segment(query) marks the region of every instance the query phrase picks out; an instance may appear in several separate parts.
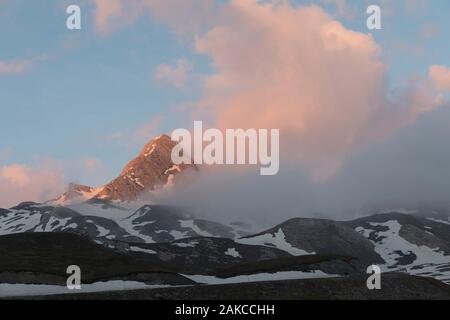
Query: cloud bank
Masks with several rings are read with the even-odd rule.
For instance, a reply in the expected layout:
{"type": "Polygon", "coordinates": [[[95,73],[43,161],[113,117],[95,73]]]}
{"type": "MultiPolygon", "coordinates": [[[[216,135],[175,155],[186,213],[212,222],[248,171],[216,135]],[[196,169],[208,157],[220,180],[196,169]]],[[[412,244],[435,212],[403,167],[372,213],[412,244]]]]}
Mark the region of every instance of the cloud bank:
{"type": "Polygon", "coordinates": [[[387,69],[381,58],[381,49],[370,35],[349,30],[317,6],[293,6],[286,2],[277,5],[259,3],[255,1],[231,1],[223,10],[217,25],[196,41],[196,51],[207,55],[212,59],[216,72],[207,78],[198,116],[206,112],[220,128],[280,128],[285,156],[301,162],[320,180],[336,173],[346,158],[352,150],[373,140],[382,137],[412,120],[420,113],[431,110],[436,106],[433,94],[422,83],[396,97],[391,96],[386,79],[387,69]]]}
{"type": "MultiPolygon", "coordinates": [[[[296,6],[287,1],[232,0],[220,6],[211,0],[202,0],[201,4],[190,1],[133,0],[125,2],[96,0],[97,10],[96,20],[100,31],[112,29],[108,24],[113,21],[116,27],[121,27],[121,21],[129,23],[145,15],[167,25],[178,34],[190,34],[198,54],[206,55],[211,59],[215,72],[204,80],[203,96],[194,109],[192,117],[197,120],[209,121],[210,125],[221,128],[280,128],[283,152],[285,156],[307,168],[316,180],[322,180],[336,173],[353,150],[377,139],[386,137],[402,126],[415,120],[418,114],[432,110],[440,105],[428,80],[414,84],[402,92],[393,95],[386,80],[389,68],[382,61],[380,48],[371,35],[353,31],[344,26],[317,6],[296,6]]],[[[155,79],[182,88],[187,80],[190,64],[180,60],[176,66],[160,65],[156,71],[155,79]]],[[[442,80],[433,69],[431,76],[434,83],[442,80]]],[[[348,6],[344,1],[336,1],[336,5],[343,10],[348,6]]]]}
{"type": "Polygon", "coordinates": [[[446,71],[441,68],[431,68],[429,77],[412,81],[408,87],[400,89],[391,88],[387,80],[390,67],[383,63],[380,47],[370,35],[349,30],[317,6],[293,6],[287,2],[263,3],[250,1],[231,1],[222,7],[215,25],[196,37],[195,49],[198,53],[207,55],[212,61],[215,71],[205,79],[202,98],[193,111],[193,119],[210,119],[210,125],[222,128],[280,128],[282,161],[279,175],[275,177],[260,177],[253,171],[239,171],[229,168],[207,170],[197,182],[177,188],[161,196],[161,201],[201,208],[205,213],[227,220],[240,219],[248,217],[275,222],[288,217],[309,215],[351,217],[364,210],[402,206],[415,206],[426,203],[436,205],[447,201],[450,177],[445,160],[449,155],[442,153],[445,124],[442,119],[450,119],[440,91],[446,88],[446,71]],[[429,131],[434,122],[442,124],[440,129],[429,131]]]}

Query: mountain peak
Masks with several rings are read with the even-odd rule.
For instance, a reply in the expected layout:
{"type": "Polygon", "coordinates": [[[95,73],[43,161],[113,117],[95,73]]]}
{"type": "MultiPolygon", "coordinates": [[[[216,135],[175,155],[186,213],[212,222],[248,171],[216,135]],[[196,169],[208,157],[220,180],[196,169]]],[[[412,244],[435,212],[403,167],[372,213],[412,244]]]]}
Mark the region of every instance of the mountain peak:
{"type": "Polygon", "coordinates": [[[141,150],[137,157],[130,161],[123,169],[119,176],[107,184],[99,188],[94,188],[83,185],[71,183],[65,193],[47,202],[53,205],[62,205],[85,201],[91,199],[127,201],[132,201],[139,200],[142,194],[160,189],[166,185],[176,182],[177,176],[181,173],[188,169],[199,170],[194,164],[187,164],[175,165],[171,159],[171,154],[173,147],[177,144],[167,135],[163,134],[152,139],[141,150]]]}
{"type": "MultiPolygon", "coordinates": [[[[167,151],[170,151],[169,156],[172,149],[176,144],[171,139],[168,135],[161,135],[154,138],[147,143],[143,148],[139,154],[137,158],[142,157],[147,159],[156,158],[162,154],[166,155],[167,151]]],[[[122,174],[127,170],[128,164],[123,170],[122,174]]]]}
{"type": "Polygon", "coordinates": [[[172,183],[176,176],[187,169],[192,169],[197,170],[196,166],[192,164],[187,164],[175,165],[171,159],[171,154],[173,147],[177,144],[167,135],[162,135],[153,139],[146,144],[137,157],[129,162],[124,168],[118,177],[103,187],[95,197],[108,200],[131,201],[138,200],[143,193],[157,190],[170,183],[172,183]]]}
{"type": "Polygon", "coordinates": [[[68,187],[67,191],[58,197],[49,201],[49,203],[56,205],[63,204],[67,204],[73,202],[87,200],[93,197],[99,190],[85,185],[70,183],[68,187]]]}

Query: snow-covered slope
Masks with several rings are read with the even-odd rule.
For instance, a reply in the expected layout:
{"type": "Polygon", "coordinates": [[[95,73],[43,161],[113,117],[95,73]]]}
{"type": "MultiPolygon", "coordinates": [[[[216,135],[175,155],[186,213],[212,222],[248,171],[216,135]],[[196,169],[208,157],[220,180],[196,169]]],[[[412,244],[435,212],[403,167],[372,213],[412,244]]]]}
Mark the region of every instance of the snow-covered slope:
{"type": "Polygon", "coordinates": [[[380,214],[348,222],[354,229],[373,243],[375,247],[375,251],[383,258],[384,262],[381,267],[387,271],[402,270],[415,275],[431,276],[440,280],[450,283],[450,225],[424,218],[396,212],[380,214]]]}
{"type": "Polygon", "coordinates": [[[0,213],[0,235],[28,232],[71,232],[87,236],[93,239],[114,239],[126,241],[142,241],[142,239],[133,236],[129,234],[113,220],[106,218],[96,216],[82,215],[75,211],[69,208],[58,206],[57,207],[29,202],[30,203],[24,203],[0,213]]]}
{"type": "Polygon", "coordinates": [[[30,202],[21,204],[10,209],[0,209],[0,235],[27,232],[46,232],[69,231],[87,236],[98,241],[106,242],[110,240],[143,243],[168,242],[183,238],[203,236],[213,237],[234,238],[237,233],[231,227],[207,220],[197,219],[185,213],[180,209],[163,206],[144,205],[136,210],[136,204],[120,205],[102,200],[97,200],[65,207],[61,206],[53,206],[46,204],[39,204],[30,202]]]}
{"type": "Polygon", "coordinates": [[[273,228],[258,234],[242,238],[236,241],[246,244],[263,245],[278,248],[294,255],[317,254],[335,254],[348,256],[357,258],[361,264],[367,264],[376,263],[382,261],[380,256],[375,252],[373,244],[344,223],[321,219],[296,218],[287,221],[273,228]]]}
{"type": "Polygon", "coordinates": [[[400,270],[417,275],[429,276],[450,283],[450,224],[425,217],[420,217],[402,213],[385,213],[345,222],[338,222],[329,220],[296,218],[289,220],[266,231],[245,237],[237,237],[238,231],[230,226],[194,217],[181,208],[155,205],[145,205],[135,202],[115,202],[98,199],[92,199],[86,202],[73,204],[66,206],[57,206],[28,202],[9,209],[0,209],[0,236],[10,234],[29,232],[67,232],[79,234],[109,248],[147,259],[155,259],[155,263],[165,261],[174,265],[190,266],[192,270],[208,265],[217,267],[222,264],[269,259],[287,256],[322,255],[338,255],[355,258],[357,267],[366,267],[371,264],[378,264],[386,271],[400,270]]]}
{"type": "Polygon", "coordinates": [[[141,243],[130,244],[126,251],[135,257],[148,259],[155,265],[168,268],[177,272],[201,273],[203,274],[237,264],[272,259],[287,257],[292,256],[288,253],[279,249],[261,246],[248,245],[237,243],[232,239],[213,237],[195,237],[181,239],[170,242],[139,244],[141,243]]]}

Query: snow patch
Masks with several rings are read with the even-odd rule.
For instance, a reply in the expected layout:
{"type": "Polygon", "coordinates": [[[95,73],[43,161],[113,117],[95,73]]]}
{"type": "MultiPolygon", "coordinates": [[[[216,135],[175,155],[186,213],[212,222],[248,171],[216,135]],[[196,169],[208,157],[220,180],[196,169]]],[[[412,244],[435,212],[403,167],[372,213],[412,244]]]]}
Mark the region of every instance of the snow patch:
{"type": "Polygon", "coordinates": [[[231,256],[235,258],[242,258],[242,257],[238,251],[234,248],[228,248],[226,252],[225,251],[225,255],[231,256]]]}
{"type": "Polygon", "coordinates": [[[181,239],[186,238],[187,234],[187,232],[181,232],[177,230],[172,230],[168,233],[176,240],[177,240],[181,239]]]}
{"type": "Polygon", "coordinates": [[[189,242],[176,242],[171,244],[171,245],[176,246],[183,248],[190,247],[194,247],[199,244],[198,243],[197,241],[193,241],[189,242]]]}
{"type": "Polygon", "coordinates": [[[295,271],[290,271],[271,273],[262,273],[250,275],[244,275],[227,278],[219,278],[215,276],[193,275],[182,275],[198,283],[213,284],[222,284],[241,283],[250,282],[273,281],[283,280],[306,279],[325,278],[342,277],[338,275],[327,274],[319,270],[309,272],[295,271]]]}
{"type": "Polygon", "coordinates": [[[124,290],[147,289],[172,287],[168,285],[147,285],[143,283],[135,281],[129,281],[113,280],[115,281],[98,282],[91,284],[82,284],[82,285],[80,290],[69,290],[66,286],[48,285],[20,284],[0,284],[0,297],[34,296],[39,295],[68,294],[81,293],[124,290]]]}
{"type": "Polygon", "coordinates": [[[141,247],[134,246],[130,246],[129,250],[135,252],[141,252],[151,254],[157,254],[157,252],[153,250],[141,248],[141,247]]]}
{"type": "MultiPolygon", "coordinates": [[[[387,227],[388,231],[376,231],[377,237],[381,239],[377,242],[372,240],[375,246],[375,250],[386,262],[383,267],[387,270],[387,267],[397,265],[398,259],[403,256],[396,252],[400,251],[403,255],[407,255],[412,252],[417,257],[413,263],[408,266],[408,268],[419,265],[423,265],[431,263],[435,264],[448,263],[450,259],[450,256],[438,251],[438,248],[430,248],[426,246],[420,246],[410,243],[399,235],[400,230],[402,226],[397,220],[392,220],[382,223],[371,222],[370,225],[377,227],[378,226],[387,227]]],[[[359,227],[354,230],[368,238],[374,230],[359,227]]]]}
{"type": "Polygon", "coordinates": [[[189,228],[200,236],[207,237],[213,237],[213,235],[208,232],[201,229],[196,225],[194,220],[179,220],[180,226],[183,228],[189,228]]]}
{"type": "Polygon", "coordinates": [[[446,221],[441,219],[433,218],[427,218],[428,220],[436,222],[450,225],[450,217],[449,220],[446,221]]]}
{"type": "Polygon", "coordinates": [[[315,252],[308,252],[304,250],[294,247],[286,241],[284,231],[280,228],[275,234],[267,233],[260,235],[248,238],[244,238],[236,239],[235,242],[243,244],[252,245],[256,245],[274,247],[287,252],[291,254],[296,256],[305,255],[315,254],[315,252]]]}

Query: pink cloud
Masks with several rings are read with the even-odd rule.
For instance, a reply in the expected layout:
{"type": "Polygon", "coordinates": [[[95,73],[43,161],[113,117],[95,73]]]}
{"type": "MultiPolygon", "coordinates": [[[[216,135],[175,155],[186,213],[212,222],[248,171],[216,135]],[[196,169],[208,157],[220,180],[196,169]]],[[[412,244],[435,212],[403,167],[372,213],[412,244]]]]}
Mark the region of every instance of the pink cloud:
{"type": "Polygon", "coordinates": [[[197,51],[210,55],[218,72],[207,79],[205,89],[205,97],[201,104],[213,112],[220,128],[230,127],[279,128],[285,140],[284,149],[289,155],[301,158],[318,173],[326,175],[335,171],[345,153],[362,139],[362,131],[371,126],[371,121],[381,106],[380,97],[384,96],[384,84],[383,79],[385,68],[380,58],[380,49],[371,36],[348,30],[316,6],[294,8],[289,3],[277,6],[259,4],[253,1],[231,1],[221,16],[221,24],[197,40],[197,51]]]}
{"type": "Polygon", "coordinates": [[[211,114],[220,128],[280,128],[282,141],[281,152],[289,159],[302,162],[319,179],[333,175],[352,150],[373,139],[378,138],[414,119],[416,115],[433,105],[433,98],[425,94],[409,93],[408,107],[389,100],[385,82],[386,68],[381,59],[380,48],[371,36],[347,29],[317,6],[293,6],[285,1],[277,5],[235,0],[225,5],[216,27],[197,39],[196,50],[211,57],[217,72],[207,78],[204,89],[204,97],[199,104],[199,115],[211,114]]]}
{"type": "Polygon", "coordinates": [[[438,65],[434,65],[429,68],[429,76],[435,88],[439,91],[450,91],[450,68],[448,68],[444,66],[438,65]]]}
{"type": "Polygon", "coordinates": [[[96,30],[101,34],[105,35],[115,30],[132,25],[135,21],[144,16],[151,16],[154,20],[167,25],[174,29],[178,34],[191,33],[196,33],[203,29],[214,20],[217,5],[214,0],[129,0],[125,1],[121,0],[93,0],[96,8],[94,14],[96,30]]]}
{"type": "Polygon", "coordinates": [[[49,158],[39,158],[35,165],[27,165],[16,163],[5,165],[0,164],[0,207],[10,207],[24,201],[28,201],[43,202],[54,198],[67,190],[68,183],[71,182],[96,185],[101,184],[111,178],[111,174],[103,163],[94,157],[85,156],[72,160],[61,160],[49,158]]]}
{"type": "Polygon", "coordinates": [[[154,77],[156,81],[161,83],[168,84],[180,89],[184,88],[187,81],[189,80],[190,76],[189,74],[192,68],[192,63],[185,59],[181,59],[177,61],[175,66],[164,64],[157,66],[154,77]]]}
{"type": "Polygon", "coordinates": [[[141,14],[142,4],[140,0],[130,0],[126,1],[116,0],[94,0],[96,7],[94,15],[95,15],[95,23],[96,29],[100,34],[105,35],[119,28],[131,25],[141,14]]]}
{"type": "MultiPolygon", "coordinates": [[[[334,175],[353,150],[375,139],[388,136],[396,129],[415,120],[418,114],[435,109],[439,104],[431,88],[426,84],[415,84],[400,97],[393,99],[385,79],[387,68],[381,58],[381,49],[371,35],[353,31],[344,26],[317,6],[297,6],[288,1],[231,0],[219,6],[211,0],[201,0],[203,5],[191,0],[182,1],[166,0],[129,0],[133,5],[142,8],[141,15],[148,14],[155,20],[166,24],[178,34],[186,34],[195,39],[196,52],[209,56],[216,72],[206,77],[203,88],[203,96],[195,109],[194,115],[196,119],[214,119],[211,124],[223,128],[276,128],[281,130],[282,146],[281,151],[289,159],[302,162],[318,179],[334,175]]],[[[157,71],[157,79],[180,86],[184,83],[186,66],[178,65],[174,67],[163,65],[157,71]]],[[[117,9],[123,2],[113,1],[108,10],[104,10],[100,21],[126,21],[138,19],[136,15],[127,15],[126,11],[117,9]],[[108,20],[120,12],[125,15],[117,20],[108,20]]],[[[346,11],[347,1],[333,1],[339,10],[346,11]]],[[[422,6],[424,1],[416,1],[413,7],[422,6]]],[[[109,2],[96,0],[104,5],[109,2]]]]}
{"type": "Polygon", "coordinates": [[[0,169],[0,205],[4,207],[12,206],[23,201],[40,201],[47,200],[64,190],[65,186],[63,182],[63,173],[60,169],[55,169],[45,164],[40,165],[38,168],[34,168],[19,164],[11,164],[13,165],[1,166],[0,169]]]}
{"type": "Polygon", "coordinates": [[[32,61],[30,60],[16,60],[12,61],[0,61],[0,75],[7,75],[22,74],[27,72],[31,70],[32,66],[32,61]]]}

